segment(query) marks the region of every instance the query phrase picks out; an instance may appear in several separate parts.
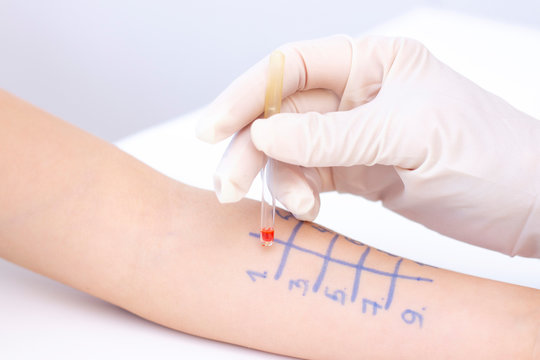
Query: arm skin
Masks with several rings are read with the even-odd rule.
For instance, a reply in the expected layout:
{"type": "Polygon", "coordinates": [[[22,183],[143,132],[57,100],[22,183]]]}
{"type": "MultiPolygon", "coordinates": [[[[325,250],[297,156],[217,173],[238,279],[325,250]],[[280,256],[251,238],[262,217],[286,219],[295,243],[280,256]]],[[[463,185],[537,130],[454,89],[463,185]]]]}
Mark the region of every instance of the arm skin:
{"type": "Polygon", "coordinates": [[[299,223],[282,210],[277,218],[277,241],[271,248],[261,248],[256,235],[259,218],[259,203],[247,200],[231,206],[218,204],[213,193],[186,186],[162,175],[114,147],[4,92],[0,92],[0,235],[0,256],[8,260],[115,304],[151,321],[188,333],[276,353],[313,359],[384,358],[529,359],[540,356],[537,342],[540,323],[540,291],[459,274],[404,260],[357,243],[310,223],[299,223]]]}

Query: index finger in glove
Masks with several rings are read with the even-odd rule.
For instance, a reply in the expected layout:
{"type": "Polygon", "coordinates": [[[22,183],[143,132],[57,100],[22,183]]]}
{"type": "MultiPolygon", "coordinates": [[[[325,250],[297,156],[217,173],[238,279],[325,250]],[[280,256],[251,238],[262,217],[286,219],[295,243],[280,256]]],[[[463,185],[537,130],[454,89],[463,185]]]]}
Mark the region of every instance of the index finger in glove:
{"type": "MultiPolygon", "coordinates": [[[[214,178],[214,187],[219,200],[224,203],[239,201],[248,191],[255,177],[265,163],[266,156],[253,145],[250,134],[250,124],[235,134],[217,168],[214,178]]],[[[330,91],[317,89],[298,93],[287,98],[283,103],[282,110],[288,112],[302,112],[314,110],[324,112],[337,110],[339,99],[330,91]]],[[[291,178],[291,182],[296,184],[297,199],[302,198],[294,203],[310,201],[305,199],[313,197],[311,189],[307,183],[303,180],[303,176],[296,176],[300,172],[289,172],[289,177],[295,177],[296,181],[291,178]]],[[[280,164],[276,164],[276,173],[280,174],[280,164]]]]}
{"type": "MultiPolygon", "coordinates": [[[[345,36],[336,36],[317,40],[289,44],[278,49],[285,54],[285,63],[283,89],[283,99],[299,91],[314,89],[325,89],[330,90],[340,97],[343,92],[350,72],[352,53],[352,40],[345,36]]],[[[197,127],[197,135],[201,140],[213,143],[220,141],[232,135],[260,116],[263,111],[266,86],[268,74],[268,57],[266,57],[233,82],[206,110],[197,127]]]]}

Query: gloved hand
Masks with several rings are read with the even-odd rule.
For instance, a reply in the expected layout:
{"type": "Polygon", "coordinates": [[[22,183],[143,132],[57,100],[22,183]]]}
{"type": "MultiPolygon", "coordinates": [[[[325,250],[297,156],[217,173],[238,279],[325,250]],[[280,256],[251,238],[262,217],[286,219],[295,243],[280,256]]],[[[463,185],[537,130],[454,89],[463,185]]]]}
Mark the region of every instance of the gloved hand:
{"type": "Polygon", "coordinates": [[[280,49],[286,55],[282,113],[266,119],[256,119],[262,114],[268,59],[264,59],[234,82],[208,108],[198,127],[198,137],[212,143],[236,133],[217,171],[215,178],[216,191],[221,202],[237,201],[244,196],[262,164],[264,155],[279,160],[269,182],[277,199],[300,219],[311,220],[318,214],[320,191],[336,190],[360,195],[372,200],[381,200],[384,206],[447,236],[511,255],[540,257],[540,121],[517,110],[498,97],[484,90],[440,62],[419,43],[411,39],[370,37],[358,40],[340,36],[286,45],[280,49]]]}

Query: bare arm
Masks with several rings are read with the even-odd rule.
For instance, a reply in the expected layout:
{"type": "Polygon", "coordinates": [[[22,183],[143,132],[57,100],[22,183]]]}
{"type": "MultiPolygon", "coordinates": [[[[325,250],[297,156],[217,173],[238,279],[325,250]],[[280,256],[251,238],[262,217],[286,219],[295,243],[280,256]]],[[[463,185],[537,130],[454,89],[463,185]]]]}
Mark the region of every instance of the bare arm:
{"type": "Polygon", "coordinates": [[[277,219],[277,242],[270,248],[262,248],[257,240],[258,204],[252,200],[226,206],[218,204],[213,194],[180,184],[158,173],[112,146],[5,93],[0,93],[0,169],[0,256],[26,267],[111,302],[150,320],[189,333],[277,353],[306,358],[522,358],[531,359],[540,324],[540,291],[463,275],[423,265],[380,252],[310,223],[300,223],[283,211],[277,219]]]}

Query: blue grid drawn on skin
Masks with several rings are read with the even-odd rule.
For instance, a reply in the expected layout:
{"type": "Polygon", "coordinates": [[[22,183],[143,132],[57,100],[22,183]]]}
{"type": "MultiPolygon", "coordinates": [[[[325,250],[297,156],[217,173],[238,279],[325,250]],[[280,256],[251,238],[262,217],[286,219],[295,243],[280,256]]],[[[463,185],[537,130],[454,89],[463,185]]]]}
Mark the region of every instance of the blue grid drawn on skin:
{"type": "MultiPolygon", "coordinates": [[[[350,299],[352,304],[358,299],[361,276],[364,272],[375,274],[390,279],[390,282],[384,306],[384,310],[388,310],[392,304],[398,279],[403,280],[422,282],[433,282],[432,279],[423,277],[406,275],[399,272],[403,259],[399,258],[395,263],[393,272],[381,270],[364,265],[371,249],[368,246],[362,253],[357,263],[353,263],[332,257],[332,251],[335,244],[340,235],[335,233],[330,241],[325,253],[321,253],[295,244],[294,241],[299,231],[305,223],[299,221],[293,229],[286,242],[275,237],[274,242],[284,246],[280,262],[274,276],[274,280],[279,280],[282,276],[292,249],[293,250],[319,257],[323,260],[320,271],[311,289],[315,293],[318,291],[324,280],[327,268],[330,263],[349,267],[355,270],[352,286],[352,291],[350,299]]],[[[249,232],[250,236],[258,239],[260,235],[257,233],[249,232]]]]}

